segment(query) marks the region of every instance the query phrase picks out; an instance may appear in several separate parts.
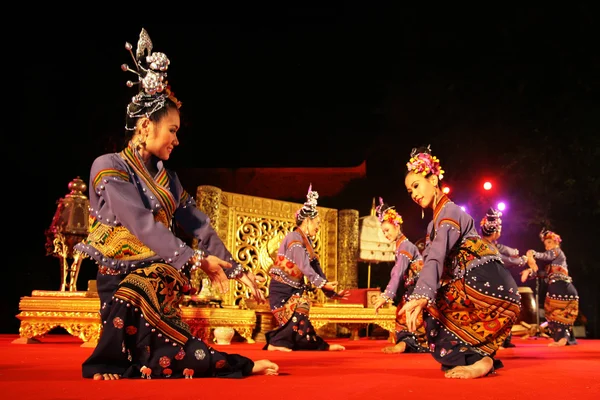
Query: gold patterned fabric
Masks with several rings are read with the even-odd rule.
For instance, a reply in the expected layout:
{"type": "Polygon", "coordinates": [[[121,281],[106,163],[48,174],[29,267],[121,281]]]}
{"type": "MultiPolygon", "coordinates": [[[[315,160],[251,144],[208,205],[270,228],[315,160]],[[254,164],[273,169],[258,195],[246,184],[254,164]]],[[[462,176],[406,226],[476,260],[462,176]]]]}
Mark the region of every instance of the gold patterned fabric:
{"type": "Polygon", "coordinates": [[[310,301],[306,295],[294,295],[280,308],[276,309],[272,311],[275,318],[277,322],[280,326],[286,324],[291,318],[295,311],[304,315],[308,315],[310,310],[310,301]]]}
{"type": "Polygon", "coordinates": [[[574,325],[574,324],[579,312],[579,303],[578,299],[570,298],[572,299],[566,299],[554,298],[547,296],[544,303],[545,317],[548,320],[560,323],[564,325],[574,325]]]}
{"type": "Polygon", "coordinates": [[[573,345],[577,343],[572,329],[579,312],[579,298],[578,293],[570,278],[567,280],[561,279],[557,280],[553,279],[549,281],[548,287],[544,303],[545,317],[548,323],[548,332],[555,342],[565,338],[568,345],[573,345]]]}
{"type": "Polygon", "coordinates": [[[520,312],[520,306],[514,300],[519,291],[516,287],[513,293],[513,301],[500,299],[490,293],[486,294],[477,287],[469,286],[462,280],[457,280],[443,287],[443,300],[436,303],[437,307],[430,307],[426,310],[446,329],[464,342],[470,344],[487,355],[493,355],[502,344],[510,331],[520,312]]]}
{"type": "Polygon", "coordinates": [[[477,264],[481,258],[489,256],[499,256],[497,248],[477,236],[477,237],[467,237],[462,244],[451,251],[449,253],[446,260],[442,277],[442,286],[450,281],[454,279],[454,277],[463,275],[466,271],[470,270],[473,263],[477,264]]]}
{"type": "MultiPolygon", "coordinates": [[[[105,257],[120,260],[134,261],[147,259],[155,256],[156,254],[127,229],[125,226],[112,226],[102,223],[94,216],[90,214],[89,221],[89,233],[85,243],[92,246],[104,255],[105,257]]],[[[155,220],[163,224],[168,227],[168,222],[164,210],[160,210],[155,216],[155,220]]]]}
{"type": "Polygon", "coordinates": [[[131,272],[124,278],[115,294],[115,298],[125,301],[140,309],[146,320],[162,332],[164,336],[181,345],[185,344],[190,333],[190,327],[181,320],[179,306],[183,299],[183,285],[189,285],[189,281],[173,267],[168,264],[154,263],[150,267],[140,268],[131,272]]]}

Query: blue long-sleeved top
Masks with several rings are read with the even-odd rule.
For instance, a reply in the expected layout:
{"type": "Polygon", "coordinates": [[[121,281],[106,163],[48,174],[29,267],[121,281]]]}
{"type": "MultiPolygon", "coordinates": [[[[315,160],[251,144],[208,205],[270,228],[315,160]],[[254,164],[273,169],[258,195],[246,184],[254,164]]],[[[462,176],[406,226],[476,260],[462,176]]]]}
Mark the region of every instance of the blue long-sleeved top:
{"type": "Polygon", "coordinates": [[[534,251],[533,256],[536,260],[546,261],[549,264],[546,266],[548,273],[548,279],[563,280],[568,280],[569,276],[568,267],[566,256],[562,249],[559,246],[544,252],[538,252],[534,251]]]}
{"type": "Polygon", "coordinates": [[[432,221],[428,224],[426,240],[426,247],[423,253],[424,265],[414,290],[409,299],[427,298],[430,303],[434,300],[437,292],[443,281],[449,281],[462,278],[466,272],[482,264],[495,260],[500,261],[499,253],[494,246],[485,245],[476,230],[473,218],[453,202],[444,194],[435,208],[432,221]],[[460,258],[456,256],[460,252],[478,255],[464,265],[455,262],[460,258]],[[445,265],[448,256],[452,264],[445,265]]]}
{"type": "Polygon", "coordinates": [[[155,262],[167,262],[179,270],[191,259],[194,250],[172,232],[172,224],[176,223],[185,231],[198,240],[198,247],[232,264],[232,268],[224,269],[229,278],[237,277],[243,273],[242,267],[236,263],[212,227],[208,216],[196,208],[195,200],[184,190],[176,173],[165,168],[162,161],[157,162],[158,173],[152,177],[131,142],[122,152],[102,155],[96,158],[91,167],[89,190],[90,211],[89,218],[89,233],[86,239],[76,245],[75,249],[88,255],[97,262],[101,271],[108,274],[122,274],[136,268],[145,266],[155,262]]]}
{"type": "Polygon", "coordinates": [[[500,257],[505,266],[512,267],[521,267],[525,265],[527,261],[526,256],[518,256],[519,251],[518,250],[502,244],[498,243],[494,241],[490,241],[485,238],[482,238],[497,248],[500,257]]]}
{"type": "MultiPolygon", "coordinates": [[[[404,280],[408,270],[412,263],[422,262],[423,258],[416,245],[413,244],[403,233],[400,238],[396,242],[395,263],[390,273],[390,281],[381,295],[392,301],[395,297],[400,283],[404,280]]],[[[416,275],[409,278],[414,280],[418,278],[416,275]]]]}
{"type": "Polygon", "coordinates": [[[322,290],[327,297],[334,297],[337,292],[323,289],[323,286],[328,282],[320,264],[318,256],[315,252],[311,240],[298,228],[296,228],[285,236],[280,245],[277,257],[274,264],[269,270],[269,274],[273,281],[282,283],[293,289],[307,290],[310,286],[322,290]],[[304,284],[304,278],[308,281],[309,287],[304,284]]]}

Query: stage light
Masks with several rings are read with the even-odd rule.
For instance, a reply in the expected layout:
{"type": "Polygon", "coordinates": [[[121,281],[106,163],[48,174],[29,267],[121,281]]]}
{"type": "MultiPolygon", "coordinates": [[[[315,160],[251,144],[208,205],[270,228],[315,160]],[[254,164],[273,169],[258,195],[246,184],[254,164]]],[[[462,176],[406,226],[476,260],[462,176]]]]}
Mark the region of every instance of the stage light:
{"type": "Polygon", "coordinates": [[[444,186],[442,189],[442,192],[445,194],[449,194],[450,192],[450,188],[448,186],[444,186]]]}
{"type": "Polygon", "coordinates": [[[503,202],[499,202],[497,205],[497,209],[501,211],[504,211],[506,208],[506,204],[503,202]]]}
{"type": "Polygon", "coordinates": [[[483,188],[486,190],[491,190],[492,187],[492,183],[490,181],[486,181],[485,183],[484,181],[483,188]]]}
{"type": "Polygon", "coordinates": [[[466,207],[465,206],[461,206],[459,207],[463,210],[462,211],[466,212],[466,207]]]}

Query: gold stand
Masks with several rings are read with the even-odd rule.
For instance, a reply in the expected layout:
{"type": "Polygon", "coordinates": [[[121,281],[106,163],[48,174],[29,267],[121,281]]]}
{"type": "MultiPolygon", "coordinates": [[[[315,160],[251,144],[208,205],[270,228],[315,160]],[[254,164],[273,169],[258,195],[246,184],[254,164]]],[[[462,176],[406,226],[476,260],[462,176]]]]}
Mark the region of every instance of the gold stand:
{"type": "Polygon", "coordinates": [[[372,323],[378,325],[389,332],[391,335],[395,335],[395,319],[396,315],[395,308],[389,307],[387,308],[383,307],[379,309],[379,313],[375,314],[374,308],[367,308],[358,304],[331,304],[327,303],[322,306],[313,306],[310,310],[310,319],[315,329],[317,330],[329,323],[335,323],[347,327],[352,331],[350,340],[359,340],[358,332],[360,328],[372,323]]]}
{"type": "Polygon", "coordinates": [[[33,290],[31,297],[22,297],[19,304],[20,313],[16,317],[21,321],[19,331],[20,337],[11,343],[26,344],[41,343],[37,340],[53,329],[61,326],[70,334],[83,340],[82,347],[96,347],[102,328],[99,314],[100,306],[100,298],[90,292],[66,291],[49,291],[33,290]]]}
{"type": "Polygon", "coordinates": [[[229,307],[221,308],[213,307],[181,306],[181,318],[190,326],[192,334],[203,339],[207,344],[212,338],[212,330],[217,327],[232,327],[236,331],[249,343],[256,343],[252,337],[256,322],[256,315],[254,310],[245,310],[238,307],[229,307]]]}

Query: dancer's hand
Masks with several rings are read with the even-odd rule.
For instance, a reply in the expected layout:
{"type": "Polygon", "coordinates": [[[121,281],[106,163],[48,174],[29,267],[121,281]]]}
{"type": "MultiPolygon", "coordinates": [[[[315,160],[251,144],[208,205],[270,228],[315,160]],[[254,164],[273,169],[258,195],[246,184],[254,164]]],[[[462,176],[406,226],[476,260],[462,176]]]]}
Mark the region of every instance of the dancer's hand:
{"type": "Polygon", "coordinates": [[[336,293],[333,297],[333,299],[340,300],[347,300],[349,297],[351,292],[349,290],[345,289],[336,293]]]}
{"type": "Polygon", "coordinates": [[[527,262],[528,265],[533,272],[537,273],[538,269],[538,267],[535,259],[532,255],[531,257],[528,257],[527,262]]]}
{"type": "Polygon", "coordinates": [[[228,293],[229,288],[229,280],[227,276],[223,270],[223,268],[231,268],[231,264],[213,255],[208,255],[202,260],[200,268],[206,273],[213,287],[217,288],[222,294],[228,293]]]}
{"type": "Polygon", "coordinates": [[[266,281],[266,279],[262,277],[254,275],[255,274],[249,269],[243,273],[237,280],[242,283],[250,289],[252,297],[256,300],[257,304],[261,304],[267,301],[263,292],[259,289],[258,284],[266,281]]]}
{"type": "Polygon", "coordinates": [[[322,290],[335,291],[338,285],[338,282],[336,281],[328,281],[324,286],[323,284],[322,290]]]}
{"type": "Polygon", "coordinates": [[[415,332],[417,328],[417,322],[418,318],[422,311],[426,307],[428,300],[424,298],[407,301],[397,314],[406,313],[406,321],[409,332],[415,332]]]}
{"type": "Polygon", "coordinates": [[[535,251],[531,249],[527,251],[526,254],[528,258],[532,258],[534,257],[534,253],[535,251]]]}
{"type": "Polygon", "coordinates": [[[374,304],[375,314],[377,315],[379,310],[383,305],[387,303],[387,299],[382,296],[380,296],[374,301],[373,306],[374,304]]]}
{"type": "Polygon", "coordinates": [[[530,274],[531,270],[530,269],[526,269],[521,272],[521,282],[524,283],[528,278],[530,274]]]}

